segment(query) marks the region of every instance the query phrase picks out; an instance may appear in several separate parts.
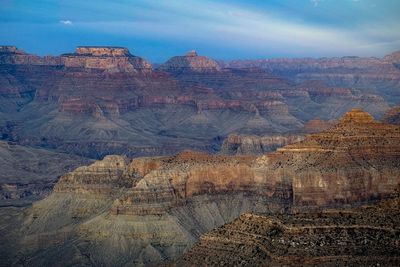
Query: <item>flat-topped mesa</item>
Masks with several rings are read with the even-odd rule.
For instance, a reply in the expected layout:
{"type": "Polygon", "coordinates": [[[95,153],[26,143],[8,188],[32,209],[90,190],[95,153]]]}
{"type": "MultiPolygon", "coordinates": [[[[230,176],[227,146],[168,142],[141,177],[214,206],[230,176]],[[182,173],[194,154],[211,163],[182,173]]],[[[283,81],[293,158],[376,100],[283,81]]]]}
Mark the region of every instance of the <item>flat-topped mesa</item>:
{"type": "Polygon", "coordinates": [[[121,47],[93,46],[81,46],[76,48],[76,52],[74,53],[60,55],[64,66],[68,68],[81,68],[89,70],[103,70],[109,72],[147,72],[151,71],[152,67],[150,63],[142,58],[130,54],[129,49],[121,47]]]}
{"type": "Polygon", "coordinates": [[[195,50],[191,50],[183,56],[176,56],[171,58],[167,62],[160,66],[160,69],[166,71],[174,73],[189,72],[212,72],[219,71],[220,67],[218,63],[213,60],[203,56],[199,56],[195,50]]]}
{"type": "Polygon", "coordinates": [[[131,56],[131,55],[128,49],[123,47],[111,47],[91,46],[80,46],[76,48],[76,54],[90,56],[111,56],[115,57],[120,56],[131,56]]]}

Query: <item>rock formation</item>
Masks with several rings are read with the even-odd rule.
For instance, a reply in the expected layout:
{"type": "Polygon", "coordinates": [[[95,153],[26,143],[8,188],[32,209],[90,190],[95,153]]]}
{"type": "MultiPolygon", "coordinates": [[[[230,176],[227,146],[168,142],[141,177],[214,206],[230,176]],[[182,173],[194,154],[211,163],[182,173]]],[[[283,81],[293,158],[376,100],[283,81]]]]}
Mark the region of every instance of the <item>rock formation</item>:
{"type": "Polygon", "coordinates": [[[278,149],[277,152],[266,155],[258,159],[259,163],[264,166],[261,170],[269,177],[275,177],[275,180],[291,179],[293,187],[293,201],[295,205],[306,206],[346,203],[352,202],[357,199],[364,201],[385,196],[395,189],[399,182],[399,132],[400,128],[375,121],[371,115],[358,109],[347,112],[335,127],[321,133],[309,135],[304,141],[278,149]]]}
{"type": "Polygon", "coordinates": [[[303,128],[299,129],[294,133],[285,133],[281,134],[275,133],[267,133],[263,135],[241,134],[229,134],[223,141],[220,153],[231,155],[244,155],[248,154],[259,155],[276,150],[278,148],[294,143],[296,143],[304,139],[306,134],[321,132],[335,126],[335,121],[326,121],[319,119],[313,119],[304,124],[303,128]]]}
{"type": "MultiPolygon", "coordinates": [[[[147,61],[131,54],[126,48],[114,47],[78,47],[76,52],[54,57],[40,57],[26,53],[14,47],[2,47],[0,54],[0,136],[5,140],[15,142],[21,145],[39,146],[99,159],[108,154],[124,154],[131,156],[171,155],[185,149],[200,150],[210,152],[218,151],[220,144],[217,140],[232,133],[262,136],[269,133],[285,134],[290,133],[299,134],[305,122],[316,117],[326,120],[337,119],[350,108],[361,107],[379,119],[389,107],[388,102],[394,100],[384,91],[397,86],[389,86],[372,94],[369,85],[347,86],[332,84],[328,81],[309,81],[303,78],[296,82],[276,72],[258,68],[244,69],[220,67],[217,62],[198,55],[193,50],[188,55],[173,58],[159,69],[153,70],[147,61]]],[[[337,62],[336,68],[342,68],[348,60],[337,62]]],[[[351,68],[345,67],[346,72],[353,73],[351,68]]]]}
{"type": "MultiPolygon", "coordinates": [[[[346,114],[335,127],[321,133],[309,135],[301,142],[283,147],[272,153],[258,157],[211,155],[205,153],[186,151],[171,157],[139,158],[130,160],[122,156],[110,156],[87,167],[81,167],[72,172],[62,176],[49,197],[34,204],[22,219],[22,225],[13,238],[19,241],[22,247],[30,249],[11,256],[25,264],[36,265],[50,264],[55,261],[70,264],[83,261],[98,265],[149,264],[175,259],[199,239],[201,235],[238,217],[244,212],[275,213],[319,210],[345,204],[351,206],[362,203],[391,197],[399,185],[400,179],[400,128],[375,121],[372,116],[358,109],[354,109],[346,114]]],[[[306,228],[305,233],[310,234],[306,228]]]]}
{"type": "Polygon", "coordinates": [[[304,213],[276,216],[266,216],[251,214],[244,214],[233,222],[216,229],[201,237],[199,242],[175,262],[169,266],[294,266],[396,266],[400,264],[399,249],[396,237],[400,230],[397,222],[400,220],[399,214],[399,197],[377,205],[360,207],[356,209],[339,210],[316,213],[304,213]]]}
{"type": "Polygon", "coordinates": [[[265,69],[273,73],[289,78],[298,82],[310,80],[321,80],[326,82],[331,86],[335,86],[350,87],[360,89],[367,87],[372,91],[379,92],[388,101],[393,104],[398,103],[400,99],[397,93],[400,87],[399,53],[395,52],[382,58],[366,58],[354,57],[326,58],[314,59],[310,58],[296,59],[271,59],[249,60],[235,60],[226,65],[231,68],[260,68],[265,69]]]}
{"type": "Polygon", "coordinates": [[[61,56],[61,60],[64,66],[68,68],[79,68],[90,69],[105,70],[109,72],[131,72],[144,71],[149,72],[152,68],[151,64],[142,58],[131,55],[128,49],[120,47],[78,47],[75,54],[64,54],[61,56]]]}
{"type": "Polygon", "coordinates": [[[221,153],[226,154],[234,155],[249,154],[259,155],[268,152],[273,151],[277,148],[290,144],[298,142],[304,139],[304,136],[300,135],[288,134],[269,134],[261,136],[253,135],[246,135],[230,134],[223,142],[221,149],[221,153]]]}
{"type": "Polygon", "coordinates": [[[185,56],[176,56],[168,60],[167,62],[160,66],[160,69],[165,71],[177,73],[186,72],[212,72],[219,71],[220,67],[218,63],[213,60],[203,56],[199,56],[195,50],[193,50],[188,52],[185,56]]]}

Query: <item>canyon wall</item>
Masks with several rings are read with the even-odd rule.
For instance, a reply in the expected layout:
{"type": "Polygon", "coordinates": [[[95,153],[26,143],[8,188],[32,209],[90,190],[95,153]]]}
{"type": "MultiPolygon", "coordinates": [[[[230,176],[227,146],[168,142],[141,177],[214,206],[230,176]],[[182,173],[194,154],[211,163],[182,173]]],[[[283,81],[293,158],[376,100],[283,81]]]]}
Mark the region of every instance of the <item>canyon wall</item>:
{"type": "Polygon", "coordinates": [[[197,241],[201,235],[238,217],[245,212],[276,214],[303,211],[312,211],[346,205],[351,206],[391,197],[400,184],[400,127],[374,121],[372,116],[357,108],[345,114],[336,126],[321,133],[308,135],[303,141],[283,147],[274,152],[260,156],[237,156],[211,155],[200,152],[185,151],[170,157],[139,158],[130,160],[122,156],[109,156],[89,166],[79,167],[74,171],[62,176],[49,197],[36,203],[27,211],[16,237],[27,250],[23,252],[29,264],[48,264],[55,260],[70,264],[77,260],[84,260],[96,265],[144,264],[148,265],[176,259],[197,241]],[[60,255],[52,258],[44,256],[36,257],[38,251],[46,251],[45,255],[60,255]],[[63,255],[76,255],[70,259],[63,255]]]}

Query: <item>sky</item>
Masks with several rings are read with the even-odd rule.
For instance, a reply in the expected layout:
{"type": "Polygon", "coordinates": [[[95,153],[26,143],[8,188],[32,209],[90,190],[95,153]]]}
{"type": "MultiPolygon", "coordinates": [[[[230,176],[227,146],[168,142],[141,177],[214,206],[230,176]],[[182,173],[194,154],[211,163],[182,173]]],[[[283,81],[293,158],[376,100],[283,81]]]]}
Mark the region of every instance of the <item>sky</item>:
{"type": "Polygon", "coordinates": [[[190,50],[196,50],[199,54],[222,60],[288,57],[374,56],[379,57],[394,51],[400,50],[400,0],[250,0],[244,1],[232,0],[209,1],[205,0],[35,0],[0,0],[0,45],[15,45],[26,52],[42,55],[56,55],[73,51],[77,45],[98,45],[123,46],[129,48],[132,54],[143,57],[155,63],[162,63],[172,56],[181,55],[190,50]]]}

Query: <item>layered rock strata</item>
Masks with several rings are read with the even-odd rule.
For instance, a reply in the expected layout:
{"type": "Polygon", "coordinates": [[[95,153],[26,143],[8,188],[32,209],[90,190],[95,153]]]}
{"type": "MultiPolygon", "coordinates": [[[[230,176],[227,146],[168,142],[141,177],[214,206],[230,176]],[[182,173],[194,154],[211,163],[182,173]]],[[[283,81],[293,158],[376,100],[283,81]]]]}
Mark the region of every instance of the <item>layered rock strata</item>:
{"type": "Polygon", "coordinates": [[[244,214],[233,222],[216,229],[201,237],[199,242],[174,263],[169,266],[219,266],[223,265],[232,266],[396,266],[400,264],[399,247],[396,238],[400,230],[397,223],[400,219],[399,214],[399,198],[372,206],[366,206],[356,209],[327,211],[319,213],[311,213],[276,216],[263,216],[252,214],[244,214]]]}
{"type": "Polygon", "coordinates": [[[304,139],[304,135],[284,134],[269,134],[261,136],[253,135],[246,135],[230,134],[223,142],[220,152],[224,154],[236,155],[251,154],[258,155],[263,154],[267,152],[273,151],[278,148],[286,145],[298,142],[304,139]]]}
{"type": "Polygon", "coordinates": [[[369,88],[376,92],[380,91],[382,96],[393,104],[396,104],[399,100],[400,73],[399,64],[399,52],[395,52],[382,58],[368,58],[352,57],[330,58],[324,58],[314,59],[310,58],[294,59],[271,59],[249,60],[236,60],[227,64],[228,67],[233,68],[245,69],[252,68],[261,68],[282,76],[287,77],[298,82],[310,80],[321,80],[326,82],[330,85],[358,88],[369,88]]]}
{"type": "Polygon", "coordinates": [[[304,141],[278,149],[277,152],[266,155],[258,159],[261,165],[268,166],[263,169],[270,177],[291,177],[293,188],[293,204],[306,206],[353,202],[355,200],[368,200],[385,196],[399,184],[399,154],[400,150],[399,135],[400,128],[375,121],[371,115],[358,109],[354,109],[344,115],[336,126],[322,133],[309,135],[304,141]]]}
{"type": "Polygon", "coordinates": [[[372,93],[368,86],[357,88],[308,81],[296,83],[265,69],[256,68],[246,69],[219,67],[217,62],[192,52],[185,56],[174,59],[154,71],[146,60],[132,55],[125,47],[78,47],[75,53],[65,54],[58,57],[40,57],[28,54],[13,47],[2,47],[0,55],[0,134],[3,139],[23,145],[40,146],[99,159],[108,154],[125,154],[131,156],[171,155],[185,149],[200,150],[210,152],[218,151],[220,147],[219,139],[232,133],[251,135],[260,135],[273,132],[278,134],[302,130],[303,122],[319,116],[323,120],[336,119],[349,109],[356,106],[362,107],[375,116],[380,117],[389,107],[380,90],[372,93]]]}
{"type": "Polygon", "coordinates": [[[61,55],[61,60],[64,66],[68,68],[77,68],[105,70],[109,72],[130,72],[145,71],[150,72],[152,68],[151,64],[145,60],[139,57],[131,55],[128,49],[120,47],[78,47],[75,54],[65,54],[61,55]]]}
{"type": "Polygon", "coordinates": [[[172,157],[140,158],[131,161],[121,156],[110,156],[101,161],[87,167],[81,167],[63,176],[54,188],[54,193],[44,200],[34,204],[24,219],[20,238],[22,246],[29,249],[23,252],[27,264],[48,264],[54,261],[73,262],[62,255],[75,255],[73,259],[88,260],[95,265],[150,264],[177,258],[203,234],[216,227],[233,220],[244,212],[279,213],[301,210],[313,211],[345,204],[349,206],[390,197],[399,186],[400,128],[375,121],[371,115],[357,109],[346,114],[335,127],[324,132],[307,136],[303,141],[280,149],[276,152],[259,157],[249,156],[213,156],[203,153],[186,151],[172,157]],[[54,258],[38,255],[38,251],[46,251],[43,255],[52,255],[60,250],[65,252],[54,258]]]}
{"type": "Polygon", "coordinates": [[[273,151],[280,147],[299,142],[303,140],[307,134],[321,132],[335,126],[335,121],[326,121],[319,119],[314,119],[305,123],[303,127],[294,133],[284,133],[280,134],[276,133],[269,133],[261,135],[243,134],[229,134],[222,142],[220,153],[232,155],[244,155],[249,154],[258,155],[273,151]]]}

